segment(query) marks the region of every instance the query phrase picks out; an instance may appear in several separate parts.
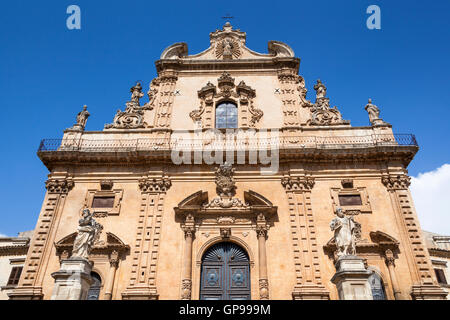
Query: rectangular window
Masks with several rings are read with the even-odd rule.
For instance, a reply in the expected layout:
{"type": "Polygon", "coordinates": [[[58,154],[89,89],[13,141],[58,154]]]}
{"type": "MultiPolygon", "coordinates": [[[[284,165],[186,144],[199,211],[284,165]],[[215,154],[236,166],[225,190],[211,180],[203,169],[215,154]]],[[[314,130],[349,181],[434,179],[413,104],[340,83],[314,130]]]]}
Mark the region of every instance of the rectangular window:
{"type": "Polygon", "coordinates": [[[434,269],[437,279],[439,284],[447,284],[446,278],[444,272],[444,270],[440,269],[434,269]]]}
{"type": "Polygon", "coordinates": [[[361,195],[339,195],[339,202],[341,206],[357,206],[362,205],[361,195]]]}
{"type": "Polygon", "coordinates": [[[9,279],[7,283],[8,286],[14,286],[18,284],[23,267],[21,266],[19,267],[13,267],[11,271],[9,279]]]}
{"type": "Polygon", "coordinates": [[[92,208],[112,208],[114,207],[114,203],[115,197],[94,197],[92,205],[92,208]]]}

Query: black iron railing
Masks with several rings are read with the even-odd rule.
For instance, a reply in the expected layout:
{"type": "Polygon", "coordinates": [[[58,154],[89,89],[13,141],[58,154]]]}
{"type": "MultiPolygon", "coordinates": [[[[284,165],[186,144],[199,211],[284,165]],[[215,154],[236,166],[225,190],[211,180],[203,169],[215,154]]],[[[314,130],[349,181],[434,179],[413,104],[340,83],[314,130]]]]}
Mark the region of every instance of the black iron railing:
{"type": "Polygon", "coordinates": [[[102,152],[150,151],[163,150],[173,150],[171,149],[183,150],[187,149],[191,150],[212,148],[213,149],[235,149],[240,150],[273,148],[286,149],[314,148],[321,149],[346,148],[361,148],[375,146],[418,146],[417,141],[413,134],[387,134],[383,135],[349,136],[322,137],[324,136],[290,136],[284,135],[268,137],[249,137],[241,138],[237,136],[225,139],[216,137],[199,139],[190,139],[182,136],[172,135],[172,139],[147,138],[106,140],[102,139],[43,139],[39,146],[38,152],[61,151],[102,152]]]}

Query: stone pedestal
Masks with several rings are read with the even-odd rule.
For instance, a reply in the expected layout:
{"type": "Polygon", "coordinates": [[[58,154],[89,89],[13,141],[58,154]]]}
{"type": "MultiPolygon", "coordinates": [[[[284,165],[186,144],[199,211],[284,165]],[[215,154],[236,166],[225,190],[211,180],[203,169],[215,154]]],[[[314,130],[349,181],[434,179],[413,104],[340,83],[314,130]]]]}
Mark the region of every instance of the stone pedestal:
{"type": "Polygon", "coordinates": [[[338,259],[335,266],[337,271],[331,280],[337,287],[340,300],[373,300],[370,284],[368,279],[371,274],[371,271],[366,270],[363,259],[356,256],[343,256],[338,259]]]}
{"type": "Polygon", "coordinates": [[[88,291],[93,281],[91,277],[92,263],[86,259],[74,257],[66,260],[61,260],[61,267],[59,271],[52,273],[52,277],[55,279],[55,283],[52,295],[50,300],[86,300],[87,298],[88,291]]]}

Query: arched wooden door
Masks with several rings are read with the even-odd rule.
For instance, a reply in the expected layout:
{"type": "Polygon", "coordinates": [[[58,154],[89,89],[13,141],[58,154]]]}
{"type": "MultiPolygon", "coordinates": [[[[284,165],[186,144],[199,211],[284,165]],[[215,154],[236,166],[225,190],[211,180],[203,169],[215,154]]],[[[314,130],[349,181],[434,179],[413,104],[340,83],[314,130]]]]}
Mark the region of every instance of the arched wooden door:
{"type": "Polygon", "coordinates": [[[101,280],[100,276],[96,273],[95,272],[91,272],[91,275],[93,282],[90,287],[88,292],[87,299],[88,300],[99,300],[100,293],[101,287],[101,280]]]}
{"type": "Polygon", "coordinates": [[[221,242],[210,247],[204,254],[202,258],[200,296],[200,300],[250,300],[250,267],[249,258],[245,250],[236,244],[229,242],[221,242]]]}

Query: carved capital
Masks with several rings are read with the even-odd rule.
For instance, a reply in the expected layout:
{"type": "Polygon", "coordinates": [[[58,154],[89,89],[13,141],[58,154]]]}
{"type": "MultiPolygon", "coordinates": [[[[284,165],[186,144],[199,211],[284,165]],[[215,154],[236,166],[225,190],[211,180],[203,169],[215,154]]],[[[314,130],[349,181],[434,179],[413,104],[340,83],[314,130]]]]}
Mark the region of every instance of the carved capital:
{"type": "Polygon", "coordinates": [[[282,69],[278,71],[278,78],[281,83],[297,83],[297,82],[299,78],[295,69],[282,69]]]}
{"type": "Polygon", "coordinates": [[[142,192],[166,192],[171,186],[171,181],[168,177],[165,177],[161,178],[143,178],[139,180],[139,188],[140,188],[142,192]]]}
{"type": "Polygon", "coordinates": [[[109,258],[110,266],[116,268],[118,267],[119,259],[119,255],[118,251],[114,250],[111,253],[109,258]]]}
{"type": "Polygon", "coordinates": [[[386,187],[389,190],[403,190],[408,189],[409,185],[410,187],[410,182],[411,178],[404,174],[400,174],[402,175],[386,175],[381,178],[382,182],[386,187]]]}
{"type": "Polygon", "coordinates": [[[266,216],[265,218],[264,214],[261,213],[257,215],[256,228],[257,236],[258,238],[263,237],[266,239],[269,228],[270,228],[266,221],[266,216]]]}
{"type": "Polygon", "coordinates": [[[192,283],[191,279],[183,279],[182,282],[182,292],[181,299],[184,300],[189,300],[191,299],[192,283]]]}
{"type": "Polygon", "coordinates": [[[160,76],[159,75],[159,80],[161,84],[167,83],[168,84],[175,84],[178,79],[178,77],[177,72],[171,70],[167,70],[163,72],[162,72],[160,76]]]}
{"type": "Polygon", "coordinates": [[[387,266],[395,266],[395,258],[393,253],[392,250],[389,249],[385,251],[385,261],[387,266]]]}
{"type": "Polygon", "coordinates": [[[73,180],[71,178],[65,179],[55,179],[51,178],[46,181],[46,189],[47,189],[49,193],[67,193],[73,188],[74,184],[73,180]]]}
{"type": "Polygon", "coordinates": [[[184,232],[185,238],[193,238],[195,234],[195,228],[194,226],[184,225],[183,224],[182,229],[184,232]]]}
{"type": "Polygon", "coordinates": [[[267,225],[257,225],[256,227],[257,237],[260,238],[260,237],[267,238],[267,236],[269,228],[267,225]]]}
{"type": "Polygon", "coordinates": [[[185,222],[182,226],[182,230],[184,231],[185,239],[189,238],[191,239],[194,237],[195,233],[195,220],[193,215],[192,214],[188,214],[186,217],[185,222]]]}
{"type": "Polygon", "coordinates": [[[287,191],[308,191],[312,189],[314,187],[315,183],[315,179],[310,177],[292,177],[288,176],[281,179],[281,183],[286,190],[287,191]]]}

